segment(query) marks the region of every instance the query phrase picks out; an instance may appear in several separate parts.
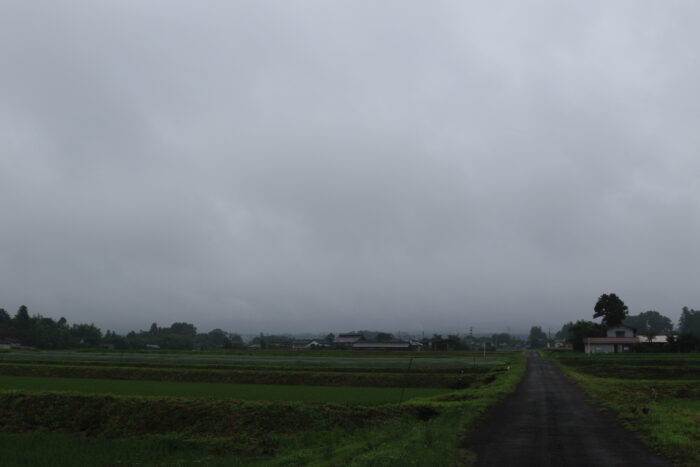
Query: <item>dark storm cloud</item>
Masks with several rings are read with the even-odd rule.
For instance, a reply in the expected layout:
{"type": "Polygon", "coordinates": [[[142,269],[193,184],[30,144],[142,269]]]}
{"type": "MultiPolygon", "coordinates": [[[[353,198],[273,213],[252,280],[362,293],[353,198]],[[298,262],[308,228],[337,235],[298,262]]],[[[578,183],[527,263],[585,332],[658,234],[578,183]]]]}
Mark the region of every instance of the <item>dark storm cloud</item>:
{"type": "Polygon", "coordinates": [[[137,2],[9,2],[0,11],[1,107],[0,112],[0,294],[11,313],[23,302],[34,312],[123,330],[185,320],[201,327],[246,331],[319,331],[373,328],[396,330],[524,330],[534,324],[557,327],[565,321],[590,317],[596,296],[613,290],[626,300],[633,313],[655,309],[676,319],[682,305],[697,306],[700,298],[693,276],[699,259],[700,195],[697,188],[700,100],[696,89],[700,71],[696,57],[698,6],[680,2],[535,2],[492,5],[487,2],[137,2]]]}

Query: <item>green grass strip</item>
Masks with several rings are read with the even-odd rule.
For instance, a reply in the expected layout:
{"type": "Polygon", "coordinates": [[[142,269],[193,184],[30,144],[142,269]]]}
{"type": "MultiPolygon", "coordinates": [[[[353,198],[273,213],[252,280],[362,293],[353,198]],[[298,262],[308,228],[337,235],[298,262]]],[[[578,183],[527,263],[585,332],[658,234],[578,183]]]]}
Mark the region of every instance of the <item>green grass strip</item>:
{"type": "Polygon", "coordinates": [[[332,372],[258,369],[250,370],[228,369],[229,370],[192,368],[123,367],[73,365],[0,363],[0,375],[15,376],[50,377],[101,379],[189,382],[201,382],[239,384],[266,384],[316,386],[346,386],[436,388],[461,388],[469,386],[477,377],[482,376],[489,371],[498,371],[497,369],[483,371],[479,373],[463,373],[454,371],[447,374],[432,374],[408,372],[398,373],[332,372]]]}

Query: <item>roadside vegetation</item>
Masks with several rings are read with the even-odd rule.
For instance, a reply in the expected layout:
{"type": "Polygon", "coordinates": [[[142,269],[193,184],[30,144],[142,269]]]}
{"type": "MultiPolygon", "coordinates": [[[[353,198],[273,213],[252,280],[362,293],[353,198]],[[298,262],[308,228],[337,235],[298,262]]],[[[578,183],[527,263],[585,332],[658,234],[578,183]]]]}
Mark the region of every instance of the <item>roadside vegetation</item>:
{"type": "Polygon", "coordinates": [[[700,354],[602,354],[588,355],[570,352],[543,352],[553,361],[596,402],[614,411],[627,427],[651,448],[672,460],[679,465],[695,466],[700,465],[700,354]]]}
{"type": "Polygon", "coordinates": [[[468,352],[351,354],[339,352],[320,354],[260,351],[255,355],[197,352],[166,354],[160,362],[153,353],[23,352],[3,352],[0,367],[0,413],[0,447],[8,464],[15,465],[124,465],[424,465],[446,464],[471,465],[475,457],[461,444],[485,409],[513,390],[524,372],[524,359],[521,352],[473,353],[468,352]],[[228,375],[245,374],[264,379],[271,372],[276,380],[232,384],[220,381],[228,375]],[[208,380],[188,381],[185,375],[210,375],[208,380]],[[313,385],[308,382],[339,378],[334,384],[313,385]],[[291,376],[299,378],[296,384],[283,384],[291,376]]]}

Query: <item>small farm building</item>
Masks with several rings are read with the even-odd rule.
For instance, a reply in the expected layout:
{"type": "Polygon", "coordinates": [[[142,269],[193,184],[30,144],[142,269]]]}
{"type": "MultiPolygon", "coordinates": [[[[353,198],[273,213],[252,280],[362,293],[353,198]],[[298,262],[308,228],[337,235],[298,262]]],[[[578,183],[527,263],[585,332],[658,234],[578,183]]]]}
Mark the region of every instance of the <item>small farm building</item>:
{"type": "Polygon", "coordinates": [[[354,343],[365,341],[364,335],[360,333],[347,333],[343,334],[339,334],[334,338],[334,344],[338,347],[351,347],[354,343]]]}
{"type": "Polygon", "coordinates": [[[292,342],[292,350],[306,350],[322,348],[323,344],[318,340],[296,340],[292,342]]]}
{"type": "Polygon", "coordinates": [[[665,335],[661,334],[659,335],[649,336],[645,335],[642,337],[640,337],[640,342],[654,344],[664,344],[668,343],[668,341],[669,335],[665,335]]]}
{"type": "Polygon", "coordinates": [[[381,342],[356,342],[350,347],[355,350],[406,350],[404,351],[422,350],[422,345],[420,342],[411,340],[411,341],[381,342]]]}
{"type": "Polygon", "coordinates": [[[639,338],[635,337],[636,329],[625,326],[615,326],[607,329],[607,337],[589,337],[583,339],[585,352],[589,354],[594,353],[616,353],[629,352],[634,344],[639,343],[639,338]]]}

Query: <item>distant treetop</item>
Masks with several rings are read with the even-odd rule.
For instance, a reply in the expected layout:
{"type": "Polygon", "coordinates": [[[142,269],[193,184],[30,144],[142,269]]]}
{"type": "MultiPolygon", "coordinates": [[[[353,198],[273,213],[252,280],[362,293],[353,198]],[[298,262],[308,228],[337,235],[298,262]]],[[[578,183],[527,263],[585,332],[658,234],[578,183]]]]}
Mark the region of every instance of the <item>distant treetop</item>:
{"type": "Polygon", "coordinates": [[[628,308],[620,298],[614,293],[600,295],[594,307],[595,314],[594,312],[593,318],[602,317],[602,323],[608,327],[621,325],[627,316],[628,314],[628,308]]]}

